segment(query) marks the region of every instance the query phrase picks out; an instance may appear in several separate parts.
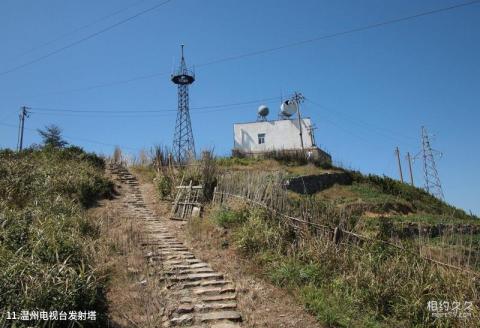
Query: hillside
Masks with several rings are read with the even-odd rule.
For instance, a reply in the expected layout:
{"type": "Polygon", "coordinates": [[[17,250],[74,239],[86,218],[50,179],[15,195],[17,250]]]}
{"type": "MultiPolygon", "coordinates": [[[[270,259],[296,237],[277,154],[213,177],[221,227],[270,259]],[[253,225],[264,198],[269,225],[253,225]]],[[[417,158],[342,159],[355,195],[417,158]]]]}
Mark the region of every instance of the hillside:
{"type": "MultiPolygon", "coordinates": [[[[78,320],[86,327],[97,327],[106,323],[105,277],[97,270],[96,259],[97,241],[100,232],[99,225],[87,214],[86,209],[94,204],[100,198],[109,195],[113,186],[104,176],[104,161],[94,154],[89,154],[76,147],[61,149],[46,147],[30,149],[17,153],[8,150],[0,151],[0,306],[1,312],[0,321],[2,327],[39,325],[40,311],[48,311],[47,316],[54,310],[56,316],[68,316],[69,311],[87,311],[85,317],[78,320]],[[37,311],[36,315],[26,317],[20,321],[21,310],[37,311]],[[18,320],[10,320],[16,316],[18,320]]],[[[58,321],[57,326],[67,325],[67,321],[58,321]]]]}
{"type": "MultiPolygon", "coordinates": [[[[135,167],[135,172],[145,180],[157,183],[160,198],[174,197],[173,187],[182,180],[205,185],[205,172],[215,172],[216,188],[216,199],[213,205],[207,207],[203,218],[188,220],[187,230],[192,246],[208,254],[211,259],[229,257],[236,263],[245,263],[243,271],[285,289],[324,325],[334,327],[411,327],[456,327],[471,326],[478,321],[478,278],[480,246],[480,222],[478,218],[433,197],[421,189],[385,177],[371,176],[335,167],[319,167],[292,160],[268,159],[220,158],[213,163],[209,160],[175,171],[161,170],[156,173],[149,166],[135,167]],[[349,179],[331,184],[316,192],[307,194],[285,189],[285,182],[295,179],[338,174],[345,175],[349,179]],[[442,318],[431,307],[432,302],[456,302],[462,305],[461,309],[442,318]],[[337,227],[342,234],[333,233],[337,227]]],[[[220,262],[228,271],[232,264],[220,262]]]]}
{"type": "Polygon", "coordinates": [[[479,318],[480,220],[431,196],[422,190],[385,177],[370,176],[336,167],[321,167],[293,158],[252,159],[240,158],[214,158],[211,152],[203,152],[201,160],[182,167],[173,167],[161,156],[127,168],[117,163],[118,153],[107,166],[102,158],[76,147],[51,147],[47,146],[17,152],[0,151],[0,305],[3,326],[41,326],[39,319],[13,321],[8,317],[25,309],[66,313],[73,310],[95,312],[95,320],[77,319],[56,322],[60,327],[78,324],[87,327],[155,327],[163,324],[208,327],[473,327],[479,318]],[[172,221],[172,202],[180,184],[190,184],[202,186],[198,200],[203,208],[202,216],[172,221]],[[458,309],[441,312],[432,304],[460,304],[458,309]]]}

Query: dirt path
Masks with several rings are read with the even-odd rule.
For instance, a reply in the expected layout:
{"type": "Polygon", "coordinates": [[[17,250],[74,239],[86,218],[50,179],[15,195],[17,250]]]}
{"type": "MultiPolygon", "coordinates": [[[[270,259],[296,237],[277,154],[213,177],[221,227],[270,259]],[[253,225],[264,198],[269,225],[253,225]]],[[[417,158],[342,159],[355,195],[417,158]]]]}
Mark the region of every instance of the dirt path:
{"type": "Polygon", "coordinates": [[[162,322],[163,327],[179,326],[225,328],[242,327],[242,314],[237,310],[236,287],[233,282],[220,272],[215,270],[207,263],[196,257],[172,232],[172,228],[165,224],[167,220],[156,214],[145,202],[137,180],[124,168],[110,165],[110,170],[113,174],[123,185],[123,204],[126,212],[136,220],[142,220],[144,238],[141,243],[149,263],[157,269],[154,279],[161,279],[165,284],[166,289],[165,294],[166,305],[162,322]]]}
{"type": "Polygon", "coordinates": [[[185,222],[171,220],[167,219],[170,207],[170,203],[158,201],[154,187],[151,183],[143,181],[139,187],[145,200],[146,205],[155,212],[155,216],[161,218],[158,222],[161,227],[165,229],[190,250],[195,257],[209,264],[215,272],[224,272],[228,278],[235,282],[236,288],[236,298],[238,305],[238,310],[242,313],[243,327],[299,328],[322,327],[319,323],[300,306],[290,294],[258,278],[252,265],[240,257],[231,248],[212,247],[212,245],[219,246],[219,241],[211,243],[194,239],[188,238],[185,222]]]}

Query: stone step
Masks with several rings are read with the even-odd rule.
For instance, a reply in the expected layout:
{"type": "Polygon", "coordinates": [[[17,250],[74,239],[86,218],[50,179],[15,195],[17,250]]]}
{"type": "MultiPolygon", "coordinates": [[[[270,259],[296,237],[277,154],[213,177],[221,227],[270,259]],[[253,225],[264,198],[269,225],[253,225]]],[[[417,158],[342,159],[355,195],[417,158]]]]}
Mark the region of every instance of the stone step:
{"type": "Polygon", "coordinates": [[[212,302],[201,304],[195,304],[195,310],[201,312],[205,312],[215,310],[235,310],[238,304],[234,301],[228,301],[226,302],[212,302]]]}
{"type": "Polygon", "coordinates": [[[159,253],[161,254],[157,257],[160,259],[168,260],[179,259],[194,259],[195,257],[196,256],[191,253],[172,252],[167,252],[163,253],[159,253]]]}
{"type": "Polygon", "coordinates": [[[188,248],[184,247],[174,246],[168,246],[164,247],[155,247],[157,254],[167,254],[168,252],[181,253],[183,254],[184,253],[188,252],[188,248]]]}
{"type": "Polygon", "coordinates": [[[229,280],[214,280],[212,281],[205,281],[201,282],[201,286],[220,286],[224,285],[233,284],[233,282],[229,280]]]}
{"type": "Polygon", "coordinates": [[[188,325],[192,323],[193,323],[193,316],[190,314],[184,314],[180,316],[170,319],[170,323],[175,326],[181,326],[188,325]]]}
{"type": "Polygon", "coordinates": [[[179,274],[183,274],[200,273],[210,273],[215,271],[211,268],[208,267],[204,267],[202,268],[182,269],[177,271],[179,274]]]}
{"type": "Polygon", "coordinates": [[[236,293],[224,293],[226,294],[214,295],[206,295],[201,297],[201,300],[204,302],[208,302],[223,301],[232,300],[236,299],[236,293]]]}
{"type": "Polygon", "coordinates": [[[187,304],[183,303],[185,304],[180,304],[175,311],[177,313],[181,314],[190,313],[194,311],[195,307],[196,306],[189,304],[187,304]]]}
{"type": "Polygon", "coordinates": [[[209,279],[223,279],[223,275],[218,273],[200,273],[198,274],[192,274],[180,275],[171,277],[172,280],[177,281],[191,281],[209,279]]]}
{"type": "Polygon", "coordinates": [[[183,283],[181,287],[183,289],[189,289],[198,287],[213,286],[222,286],[231,285],[232,283],[231,281],[219,280],[198,280],[196,281],[192,281],[183,283]]]}
{"type": "Polygon", "coordinates": [[[185,269],[191,269],[208,267],[208,264],[206,263],[195,263],[193,264],[179,264],[167,265],[165,266],[166,268],[171,270],[178,269],[180,270],[185,269]]]}
{"type": "Polygon", "coordinates": [[[167,265],[184,264],[191,264],[202,263],[200,260],[196,259],[190,259],[180,260],[175,259],[171,260],[167,260],[162,263],[167,266],[167,265]]]}
{"type": "Polygon", "coordinates": [[[160,258],[157,259],[159,260],[165,260],[182,259],[194,259],[195,257],[194,255],[190,255],[179,254],[175,255],[169,255],[163,256],[160,258]]]}
{"type": "Polygon", "coordinates": [[[196,268],[198,269],[186,270],[176,270],[164,272],[168,275],[182,275],[191,274],[206,273],[210,273],[214,272],[214,270],[210,268],[196,268]]]}
{"type": "Polygon", "coordinates": [[[235,311],[220,311],[218,312],[212,312],[199,314],[197,317],[201,322],[206,322],[223,320],[227,320],[239,322],[243,320],[239,312],[235,311]]]}
{"type": "Polygon", "coordinates": [[[197,288],[193,290],[193,293],[197,295],[214,295],[226,293],[230,293],[235,292],[235,287],[231,286],[221,287],[213,287],[209,286],[207,287],[203,287],[197,288]]]}

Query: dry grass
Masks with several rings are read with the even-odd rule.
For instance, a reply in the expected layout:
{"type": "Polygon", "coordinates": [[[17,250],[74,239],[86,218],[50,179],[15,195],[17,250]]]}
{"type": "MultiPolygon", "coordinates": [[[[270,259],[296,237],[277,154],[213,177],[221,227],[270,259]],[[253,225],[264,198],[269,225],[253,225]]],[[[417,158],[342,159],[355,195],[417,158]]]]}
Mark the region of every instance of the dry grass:
{"type": "Polygon", "coordinates": [[[334,201],[340,199],[352,199],[357,198],[358,200],[358,195],[349,189],[344,186],[336,185],[315,194],[315,196],[318,200],[322,201],[323,200],[334,201]]]}
{"type": "MultiPolygon", "coordinates": [[[[236,215],[240,224],[230,225],[224,235],[225,243],[235,245],[236,250],[246,258],[257,265],[257,270],[278,286],[286,287],[301,299],[307,309],[316,315],[319,321],[329,326],[340,327],[405,327],[409,326],[422,327],[473,327],[479,318],[478,307],[479,302],[478,287],[478,280],[472,276],[431,265],[415,256],[387,247],[379,242],[371,242],[351,247],[337,245],[329,239],[306,231],[300,239],[288,228],[278,222],[278,218],[263,211],[250,208],[246,220],[243,208],[236,204],[231,207],[227,205],[218,211],[212,211],[212,222],[219,222],[218,217],[227,215],[233,223],[236,215]],[[470,318],[462,319],[453,317],[436,320],[427,309],[427,303],[432,300],[459,301],[471,301],[474,305],[470,318]]],[[[197,230],[200,235],[203,231],[197,230]]]]}
{"type": "Polygon", "coordinates": [[[107,299],[109,303],[109,322],[114,327],[143,327],[147,328],[160,326],[165,307],[164,286],[158,279],[158,275],[153,266],[149,266],[144,257],[146,251],[140,248],[142,233],[141,223],[133,218],[125,215],[115,202],[105,202],[102,207],[94,210],[92,214],[96,216],[101,222],[102,237],[99,243],[101,247],[98,253],[98,265],[109,274],[109,279],[107,293],[107,299]]]}
{"type": "MultiPolygon", "coordinates": [[[[263,279],[263,269],[254,262],[241,256],[237,251],[230,232],[218,225],[217,221],[212,219],[217,209],[208,207],[205,212],[205,218],[192,218],[186,226],[187,243],[206,261],[212,265],[215,269],[228,274],[235,283],[237,294],[237,302],[243,318],[245,327],[260,327],[283,328],[299,327],[306,328],[317,328],[322,327],[313,316],[307,313],[299,303],[299,300],[294,297],[287,291],[276,287],[263,279]]],[[[228,203],[237,211],[245,211],[249,207],[243,202],[234,200],[228,203]]]]}

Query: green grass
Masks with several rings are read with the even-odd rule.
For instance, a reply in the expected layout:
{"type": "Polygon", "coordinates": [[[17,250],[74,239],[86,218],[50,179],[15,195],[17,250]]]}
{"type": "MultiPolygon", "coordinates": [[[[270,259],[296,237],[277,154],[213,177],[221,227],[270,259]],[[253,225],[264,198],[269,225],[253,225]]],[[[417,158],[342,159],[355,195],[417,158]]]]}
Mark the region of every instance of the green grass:
{"type": "Polygon", "coordinates": [[[305,305],[306,309],[308,310],[316,316],[318,320],[328,327],[381,327],[385,326],[378,322],[372,314],[366,311],[362,313],[360,309],[350,300],[339,295],[337,289],[321,288],[310,285],[306,285],[301,287],[299,292],[300,298],[305,305]]]}
{"type": "Polygon", "coordinates": [[[402,216],[392,216],[391,218],[396,222],[415,223],[419,223],[432,225],[443,224],[449,225],[453,224],[458,225],[480,225],[480,219],[456,218],[451,216],[428,214],[416,213],[418,214],[413,214],[402,216]]]}
{"type": "Polygon", "coordinates": [[[478,304],[477,284],[469,278],[452,271],[445,271],[411,255],[377,242],[370,242],[354,247],[339,247],[319,237],[305,235],[300,243],[293,230],[263,210],[249,208],[246,215],[245,207],[238,206],[224,207],[212,216],[214,222],[231,230],[230,235],[237,250],[246,257],[253,261],[267,279],[279,287],[287,288],[324,326],[331,327],[459,327],[474,324],[478,318],[478,311],[466,322],[450,318],[436,321],[427,310],[427,301],[432,300],[470,300],[478,304]],[[231,225],[224,222],[236,222],[231,225]]]}
{"type": "Polygon", "coordinates": [[[364,201],[369,202],[381,203],[382,202],[393,202],[398,200],[400,198],[394,196],[390,194],[383,193],[377,188],[369,184],[365,183],[355,183],[350,186],[345,187],[359,198],[364,201]]]}
{"type": "MultiPolygon", "coordinates": [[[[390,178],[385,176],[382,177],[374,175],[364,175],[358,172],[349,171],[353,181],[362,184],[366,184],[373,188],[378,192],[382,194],[395,196],[409,203],[415,212],[420,212],[432,214],[443,215],[461,219],[479,219],[476,216],[467,214],[462,210],[448,204],[443,201],[436,198],[428,193],[424,190],[390,178]]],[[[367,197],[372,195],[372,191],[366,193],[367,197]]]]}
{"type": "Polygon", "coordinates": [[[235,157],[220,157],[222,158],[217,158],[216,161],[219,166],[227,167],[236,166],[248,166],[257,163],[259,163],[263,161],[262,159],[247,157],[243,158],[235,157]]]}
{"type": "Polygon", "coordinates": [[[246,211],[238,212],[236,213],[228,210],[225,208],[221,207],[217,209],[212,213],[212,217],[216,222],[217,224],[225,228],[230,227],[241,224],[242,223],[246,220],[248,212],[246,211]]]}
{"type": "MultiPolygon", "coordinates": [[[[74,310],[97,311],[98,318],[95,323],[86,322],[86,326],[99,326],[106,322],[105,277],[95,270],[95,241],[99,234],[99,227],[86,213],[85,208],[95,205],[97,199],[110,195],[112,188],[112,183],[103,177],[103,160],[95,155],[86,153],[76,146],[63,149],[48,148],[40,149],[28,149],[20,153],[14,153],[10,151],[0,151],[0,308],[2,312],[0,318],[6,314],[2,311],[19,311],[27,309],[36,309],[65,311],[74,310]]],[[[28,325],[37,325],[32,322],[28,325]]]]}

